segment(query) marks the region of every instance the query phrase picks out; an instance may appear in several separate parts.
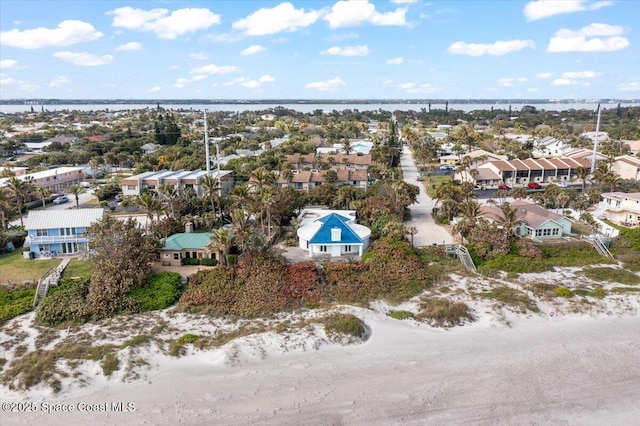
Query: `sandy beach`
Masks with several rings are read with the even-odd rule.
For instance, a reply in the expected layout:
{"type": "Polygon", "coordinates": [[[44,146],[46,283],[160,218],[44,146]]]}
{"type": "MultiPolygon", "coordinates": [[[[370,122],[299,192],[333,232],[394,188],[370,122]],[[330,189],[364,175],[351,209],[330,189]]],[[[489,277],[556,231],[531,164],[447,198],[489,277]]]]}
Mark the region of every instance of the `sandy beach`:
{"type": "Polygon", "coordinates": [[[2,424],[14,425],[44,422],[51,425],[72,424],[296,425],[301,424],[326,425],[497,424],[594,424],[636,425],[640,412],[640,320],[637,314],[614,316],[561,315],[550,320],[546,314],[509,318],[510,326],[486,314],[478,322],[453,329],[440,329],[409,321],[395,320],[378,311],[344,307],[364,320],[369,328],[369,338],[361,344],[345,346],[327,342],[320,331],[307,335],[285,336],[267,333],[240,338],[218,349],[205,351],[194,350],[177,360],[146,347],[149,364],[140,378],[126,383],[116,377],[105,378],[99,368],[86,367],[85,373],[95,377],[87,386],[73,386],[57,394],[42,386],[20,393],[1,387],[2,403],[29,402],[37,406],[37,412],[2,412],[2,424]],[[45,404],[68,404],[75,412],[44,413],[45,404]],[[134,403],[135,411],[117,412],[111,403],[134,403]],[[85,405],[107,404],[106,411],[87,411],[85,405]]]}

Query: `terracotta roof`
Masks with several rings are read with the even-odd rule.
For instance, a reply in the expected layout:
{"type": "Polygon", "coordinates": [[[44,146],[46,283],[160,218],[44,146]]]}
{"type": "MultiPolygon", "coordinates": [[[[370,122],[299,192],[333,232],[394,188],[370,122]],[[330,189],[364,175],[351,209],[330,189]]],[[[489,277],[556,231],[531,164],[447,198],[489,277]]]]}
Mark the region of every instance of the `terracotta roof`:
{"type": "Polygon", "coordinates": [[[543,170],[543,168],[539,163],[534,160],[530,158],[526,159],[521,161],[526,165],[532,170],[543,170]]]}
{"type": "Polygon", "coordinates": [[[514,169],[510,162],[501,160],[499,161],[493,161],[489,163],[493,165],[501,171],[513,171],[514,169]]]}

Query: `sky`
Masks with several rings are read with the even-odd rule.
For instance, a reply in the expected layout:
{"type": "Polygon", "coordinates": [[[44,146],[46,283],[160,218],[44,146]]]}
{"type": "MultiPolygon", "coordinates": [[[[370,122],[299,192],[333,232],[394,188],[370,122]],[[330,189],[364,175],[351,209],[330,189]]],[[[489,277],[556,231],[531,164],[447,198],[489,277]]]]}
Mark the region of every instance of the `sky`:
{"type": "Polygon", "coordinates": [[[640,0],[428,1],[420,0],[278,1],[239,0],[193,1],[174,0],[158,1],[67,1],[1,0],[0,5],[0,99],[29,98],[88,99],[613,99],[640,99],[640,0]]]}

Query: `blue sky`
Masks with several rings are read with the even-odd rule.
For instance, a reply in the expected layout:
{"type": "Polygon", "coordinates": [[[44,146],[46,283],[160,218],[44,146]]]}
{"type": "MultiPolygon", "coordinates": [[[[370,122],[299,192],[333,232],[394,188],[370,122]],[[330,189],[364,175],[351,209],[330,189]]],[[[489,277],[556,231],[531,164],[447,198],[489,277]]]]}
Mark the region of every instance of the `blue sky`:
{"type": "Polygon", "coordinates": [[[519,98],[560,99],[640,98],[640,1],[631,0],[614,1],[550,0],[520,1],[437,1],[410,0],[294,1],[289,2],[240,0],[230,1],[63,1],[1,0],[0,5],[0,98],[125,99],[304,99],[519,98]]]}

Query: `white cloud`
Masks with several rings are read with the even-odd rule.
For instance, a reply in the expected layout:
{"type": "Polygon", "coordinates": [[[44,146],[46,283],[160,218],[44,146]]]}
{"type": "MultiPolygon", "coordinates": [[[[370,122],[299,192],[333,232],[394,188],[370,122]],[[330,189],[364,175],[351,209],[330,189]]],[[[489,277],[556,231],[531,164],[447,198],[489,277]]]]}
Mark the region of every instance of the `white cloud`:
{"type": "Polygon", "coordinates": [[[6,69],[14,67],[18,62],[15,60],[7,59],[3,59],[5,60],[0,60],[0,69],[6,69]]]}
{"type": "Polygon", "coordinates": [[[520,82],[526,82],[528,79],[525,77],[520,77],[522,78],[518,78],[517,81],[520,82]]]}
{"type": "Polygon", "coordinates": [[[58,87],[64,84],[70,83],[69,82],[70,80],[65,76],[57,76],[59,77],[55,77],[49,84],[49,87],[58,87]]]}
{"type": "Polygon", "coordinates": [[[579,72],[564,72],[561,76],[561,78],[566,78],[570,79],[575,78],[593,78],[602,74],[592,71],[581,71],[579,72]]]}
{"type": "Polygon", "coordinates": [[[207,75],[194,75],[190,80],[191,82],[204,80],[205,79],[207,78],[207,75]]]}
{"type": "Polygon", "coordinates": [[[528,3],[524,7],[523,12],[527,20],[533,21],[560,14],[571,13],[583,11],[588,11],[600,9],[600,8],[613,5],[613,1],[598,1],[592,2],[584,0],[564,0],[560,1],[556,0],[536,0],[528,3]]]}
{"type": "Polygon", "coordinates": [[[351,56],[365,56],[369,55],[370,51],[367,45],[358,45],[360,46],[332,47],[320,53],[328,55],[351,56]]]}
{"type": "Polygon", "coordinates": [[[112,62],[114,58],[112,55],[107,55],[99,56],[84,52],[59,51],[54,53],[53,56],[75,65],[82,66],[98,66],[108,64],[112,62]]]}
{"type": "Polygon", "coordinates": [[[201,74],[199,74],[190,78],[186,78],[184,77],[178,78],[176,82],[173,86],[177,88],[181,88],[185,86],[190,83],[201,81],[207,78],[209,76],[201,74]]]}
{"type": "Polygon", "coordinates": [[[225,82],[224,85],[227,86],[233,85],[238,83],[242,83],[248,81],[245,77],[238,77],[228,82],[225,82]]]}
{"type": "Polygon", "coordinates": [[[336,77],[330,80],[307,83],[304,88],[312,89],[316,89],[320,91],[334,91],[342,87],[346,86],[346,84],[340,77],[336,77]]]}
{"type": "Polygon", "coordinates": [[[260,45],[252,45],[241,51],[241,55],[246,56],[256,54],[266,50],[266,48],[260,45]]]}
{"type": "Polygon", "coordinates": [[[161,87],[159,86],[154,86],[150,88],[146,91],[152,93],[153,93],[157,92],[161,90],[161,87]]]}
{"type": "Polygon", "coordinates": [[[528,87],[527,92],[532,92],[530,93],[536,92],[540,89],[534,87],[533,88],[529,88],[528,87]]]}
{"type": "Polygon", "coordinates": [[[413,4],[418,2],[420,0],[391,0],[391,3],[398,4],[413,4]]]}
{"type": "Polygon", "coordinates": [[[329,24],[329,28],[335,28],[359,26],[366,23],[383,26],[396,25],[405,25],[407,9],[406,7],[396,9],[395,11],[382,13],[378,12],[375,5],[366,0],[360,1],[346,1],[342,0],[335,3],[331,8],[330,12],[323,17],[329,24]]]}
{"type": "Polygon", "coordinates": [[[536,78],[545,79],[552,77],[553,74],[549,72],[544,72],[546,73],[539,73],[535,75],[536,78]]]}
{"type": "Polygon", "coordinates": [[[633,82],[629,82],[619,83],[617,86],[617,90],[622,91],[640,91],[640,82],[634,81],[633,82]]]}
{"type": "Polygon", "coordinates": [[[143,47],[140,43],[136,42],[129,42],[124,44],[117,46],[115,50],[120,51],[130,51],[139,50],[143,47]]]}
{"type": "Polygon", "coordinates": [[[623,49],[629,46],[629,42],[627,38],[621,36],[624,32],[624,27],[597,23],[593,23],[576,31],[564,29],[557,31],[550,41],[546,52],[609,52],[623,49]]]}
{"type": "Polygon", "coordinates": [[[501,78],[497,80],[497,83],[501,86],[505,87],[509,87],[513,85],[514,79],[512,78],[501,78]]]}
{"type": "Polygon", "coordinates": [[[351,39],[355,39],[359,38],[359,34],[352,32],[348,33],[338,34],[334,34],[324,39],[326,41],[333,42],[337,42],[346,41],[351,39]]]}
{"type": "Polygon", "coordinates": [[[16,82],[17,81],[6,74],[0,73],[0,85],[8,85],[12,84],[16,82]]]}
{"type": "Polygon", "coordinates": [[[570,79],[564,78],[557,78],[559,79],[555,79],[552,84],[555,85],[563,86],[572,85],[576,84],[576,81],[570,79]]]}
{"type": "Polygon", "coordinates": [[[238,72],[237,66],[228,65],[220,66],[213,64],[209,64],[201,67],[192,68],[191,73],[198,74],[209,74],[207,75],[216,74],[225,74],[238,72]]]}
{"type": "Polygon", "coordinates": [[[511,40],[509,41],[497,41],[491,44],[456,42],[449,46],[448,52],[452,54],[473,56],[492,55],[498,56],[501,55],[522,50],[526,48],[531,48],[535,49],[535,42],[532,40],[511,40]]]}
{"type": "Polygon", "coordinates": [[[191,53],[187,56],[191,59],[196,60],[207,60],[208,58],[208,56],[204,53],[191,53]]]}
{"type": "Polygon", "coordinates": [[[273,34],[287,31],[289,32],[304,28],[316,22],[320,16],[320,12],[313,10],[306,12],[303,8],[297,9],[290,3],[286,2],[272,8],[262,8],[256,11],[244,18],[237,21],[232,24],[232,28],[236,30],[242,31],[249,36],[257,36],[273,34]]]}
{"type": "Polygon", "coordinates": [[[212,13],[209,9],[203,8],[190,8],[178,9],[169,14],[169,10],[160,8],[149,10],[138,9],[127,6],[108,11],[107,14],[114,15],[112,26],[136,31],[149,32],[153,32],[159,37],[165,39],[174,39],[179,36],[200,30],[206,29],[213,25],[220,23],[220,15],[212,13]]]}
{"type": "Polygon", "coordinates": [[[414,87],[415,87],[415,83],[407,82],[409,83],[404,83],[398,84],[398,88],[402,90],[408,90],[414,87]]]}
{"type": "Polygon", "coordinates": [[[275,80],[272,76],[268,75],[264,75],[259,78],[260,79],[254,80],[247,80],[242,83],[244,87],[253,89],[261,86],[263,83],[276,81],[275,80]]]}
{"type": "Polygon", "coordinates": [[[398,58],[387,59],[385,63],[391,65],[395,65],[402,64],[403,62],[403,58],[401,57],[396,57],[398,58]]]}
{"type": "Polygon", "coordinates": [[[77,20],[66,20],[59,23],[57,28],[51,29],[42,27],[21,31],[16,29],[0,33],[0,44],[18,48],[29,49],[33,49],[50,46],[69,46],[74,44],[96,40],[104,35],[95,29],[92,24],[77,20]]]}
{"type": "Polygon", "coordinates": [[[403,83],[397,85],[398,89],[402,90],[408,93],[433,93],[439,90],[438,88],[427,83],[419,84],[420,85],[411,82],[403,83]]]}

